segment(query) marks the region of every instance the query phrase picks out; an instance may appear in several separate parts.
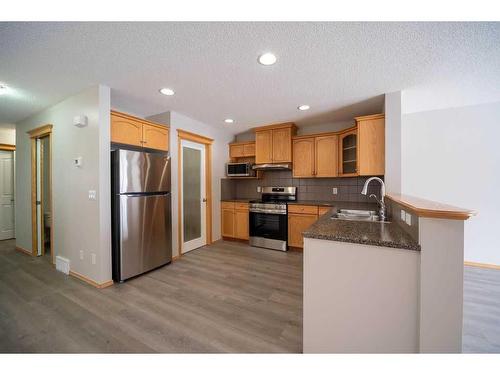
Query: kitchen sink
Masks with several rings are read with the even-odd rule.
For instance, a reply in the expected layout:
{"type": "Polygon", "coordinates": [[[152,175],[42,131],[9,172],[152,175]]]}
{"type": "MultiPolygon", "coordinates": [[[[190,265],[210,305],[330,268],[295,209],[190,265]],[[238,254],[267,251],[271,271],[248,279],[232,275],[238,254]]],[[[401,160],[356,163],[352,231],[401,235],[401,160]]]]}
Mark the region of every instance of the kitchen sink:
{"type": "Polygon", "coordinates": [[[377,211],[363,210],[357,210],[341,209],[335,213],[331,217],[331,219],[339,220],[362,221],[367,221],[384,223],[388,223],[390,221],[381,221],[377,211]]]}

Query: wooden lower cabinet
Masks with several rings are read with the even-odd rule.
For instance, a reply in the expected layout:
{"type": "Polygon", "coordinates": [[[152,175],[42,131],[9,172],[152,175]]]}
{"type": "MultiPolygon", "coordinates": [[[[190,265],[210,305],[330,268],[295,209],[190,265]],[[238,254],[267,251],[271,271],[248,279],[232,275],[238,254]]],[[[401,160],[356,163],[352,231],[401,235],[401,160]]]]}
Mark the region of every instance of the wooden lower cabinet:
{"type": "Polygon", "coordinates": [[[223,237],[247,240],[249,239],[249,209],[247,203],[221,202],[221,233],[223,237]]]}
{"type": "Polygon", "coordinates": [[[249,213],[248,208],[245,210],[241,210],[235,209],[234,218],[234,222],[235,230],[234,237],[239,239],[248,240],[249,238],[249,213]]]}
{"type": "Polygon", "coordinates": [[[230,237],[230,238],[234,237],[234,209],[222,208],[221,211],[221,233],[223,237],[230,237]]]}
{"type": "Polygon", "coordinates": [[[302,232],[304,231],[319,219],[317,214],[300,214],[288,213],[288,246],[300,248],[303,248],[303,239],[302,232]]]}

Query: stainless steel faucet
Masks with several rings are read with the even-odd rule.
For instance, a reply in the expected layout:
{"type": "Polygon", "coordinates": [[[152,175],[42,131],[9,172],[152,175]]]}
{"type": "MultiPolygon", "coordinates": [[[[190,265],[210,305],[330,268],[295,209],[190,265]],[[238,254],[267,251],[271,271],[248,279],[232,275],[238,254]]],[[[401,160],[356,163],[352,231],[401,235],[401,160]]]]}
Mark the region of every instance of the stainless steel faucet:
{"type": "Polygon", "coordinates": [[[372,177],[367,180],[366,181],[362,190],[361,194],[366,195],[367,195],[367,191],[369,183],[373,180],[376,180],[380,182],[381,186],[380,193],[381,197],[380,201],[375,194],[372,194],[368,197],[373,197],[379,203],[380,207],[379,213],[380,219],[381,221],[385,221],[386,216],[385,215],[385,205],[384,201],[385,191],[385,185],[382,179],[381,179],[377,177],[372,177]]]}

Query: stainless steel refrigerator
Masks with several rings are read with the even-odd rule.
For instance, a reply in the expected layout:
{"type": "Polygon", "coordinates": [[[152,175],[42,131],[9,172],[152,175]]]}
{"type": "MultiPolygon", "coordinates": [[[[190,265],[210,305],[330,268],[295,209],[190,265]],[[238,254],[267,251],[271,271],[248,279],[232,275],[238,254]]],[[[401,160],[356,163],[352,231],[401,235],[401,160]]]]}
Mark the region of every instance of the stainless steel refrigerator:
{"type": "Polygon", "coordinates": [[[170,263],[172,259],[171,198],[171,161],[168,153],[156,153],[118,149],[111,152],[112,192],[112,218],[113,234],[112,239],[113,257],[113,280],[120,282],[164,265],[170,263]]]}

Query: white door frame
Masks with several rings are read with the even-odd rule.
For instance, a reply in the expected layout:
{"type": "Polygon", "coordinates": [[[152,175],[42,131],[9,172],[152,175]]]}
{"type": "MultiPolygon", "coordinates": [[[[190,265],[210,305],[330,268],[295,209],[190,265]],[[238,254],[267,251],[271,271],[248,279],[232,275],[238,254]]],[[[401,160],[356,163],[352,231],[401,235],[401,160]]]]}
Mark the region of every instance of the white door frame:
{"type": "MultiPolygon", "coordinates": [[[[13,224],[12,229],[8,229],[0,227],[0,240],[3,240],[15,238],[15,211],[14,213],[15,205],[15,153],[14,149],[5,147],[0,147],[0,152],[2,155],[0,159],[12,159],[11,165],[12,171],[10,172],[11,188],[12,190],[10,194],[4,196],[4,192],[3,188],[6,180],[1,174],[2,179],[0,181],[0,223],[7,218],[7,214],[3,209],[7,207],[11,210],[12,220],[13,224]],[[5,158],[2,156],[7,156],[5,158]]],[[[4,170],[0,170],[3,174],[4,170]]],[[[11,221],[9,217],[9,222],[11,221]]]]}
{"type": "Polygon", "coordinates": [[[184,148],[194,149],[200,151],[200,158],[201,156],[200,165],[200,214],[201,224],[200,228],[201,230],[200,237],[191,240],[187,242],[184,241],[184,207],[181,201],[181,220],[179,224],[181,232],[181,253],[183,254],[200,247],[204,246],[206,243],[206,193],[205,189],[206,185],[205,166],[205,146],[202,144],[188,140],[182,139],[180,143],[181,147],[181,153],[180,151],[181,158],[180,162],[181,170],[180,177],[181,175],[180,184],[183,193],[184,192],[183,169],[184,164],[183,153],[184,148]]]}

